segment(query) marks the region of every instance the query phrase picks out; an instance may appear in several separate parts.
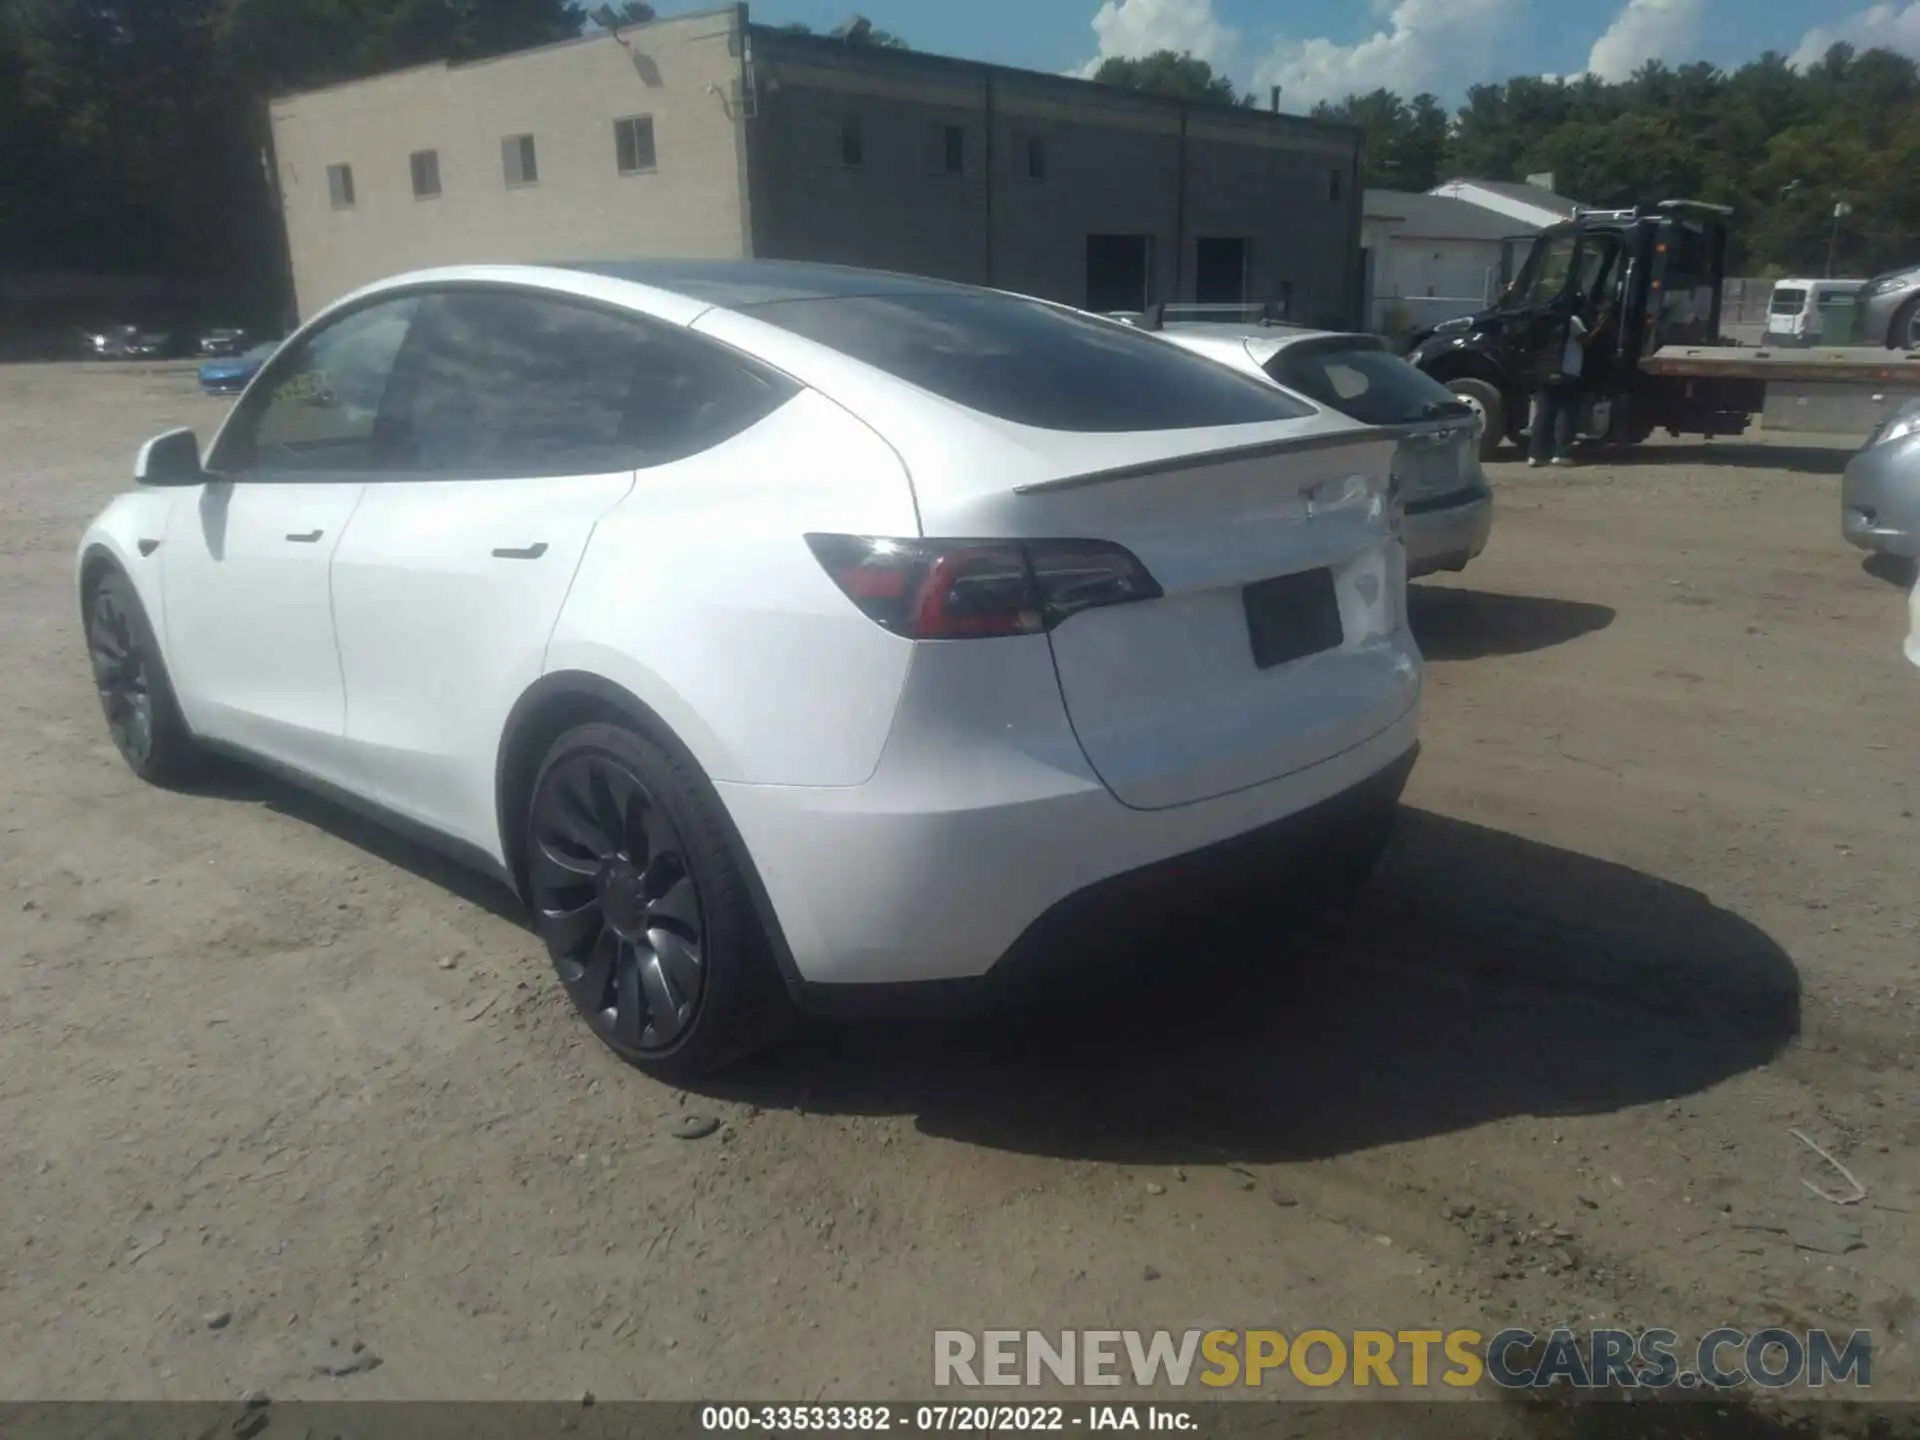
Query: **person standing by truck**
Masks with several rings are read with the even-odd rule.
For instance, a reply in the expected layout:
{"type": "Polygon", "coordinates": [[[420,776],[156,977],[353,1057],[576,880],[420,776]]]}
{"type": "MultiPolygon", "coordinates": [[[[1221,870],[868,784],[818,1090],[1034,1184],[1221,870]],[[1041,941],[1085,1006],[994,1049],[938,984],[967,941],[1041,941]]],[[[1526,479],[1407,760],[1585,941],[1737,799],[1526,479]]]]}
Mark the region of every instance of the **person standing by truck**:
{"type": "Polygon", "coordinates": [[[1586,349],[1593,333],[1577,307],[1569,311],[1557,355],[1548,358],[1544,380],[1534,399],[1528,463],[1531,468],[1547,463],[1557,466],[1569,465],[1575,418],[1578,412],[1586,349]]]}

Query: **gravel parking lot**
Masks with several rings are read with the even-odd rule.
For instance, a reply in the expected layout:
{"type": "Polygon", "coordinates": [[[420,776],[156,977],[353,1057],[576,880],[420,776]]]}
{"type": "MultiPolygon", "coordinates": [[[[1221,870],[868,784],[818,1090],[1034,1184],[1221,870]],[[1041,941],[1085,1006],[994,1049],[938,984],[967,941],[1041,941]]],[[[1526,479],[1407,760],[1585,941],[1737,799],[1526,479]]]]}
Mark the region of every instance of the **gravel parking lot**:
{"type": "Polygon", "coordinates": [[[1904,603],[1837,538],[1838,452],[1783,440],[1653,447],[1570,473],[1497,465],[1493,547],[1466,575],[1416,586],[1415,619],[1431,663],[1424,745],[1391,857],[1358,902],[1301,935],[1248,937],[1235,980],[1041,1024],[823,1027],[705,1093],[675,1093],[621,1066],[587,1038],[505,898],[313,799],[238,772],[191,796],[152,791],[131,778],[107,741],[82,654],[70,566],[81,526],[127,480],[138,441],[176,423],[210,434],[226,404],[198,396],[189,367],[0,368],[0,1063],[1,1397],[405,1397],[904,1398],[929,1394],[934,1328],[1662,1325],[1694,1336],[1719,1324],[1875,1330],[1875,1394],[1920,1398],[1913,1359],[1920,1285],[1920,1036],[1920,677],[1900,657],[1904,603]],[[1841,1208],[1800,1183],[1839,1184],[1797,1128],[1857,1173],[1869,1197],[1841,1208]],[[674,1138],[689,1113],[722,1122],[707,1139],[674,1138]]]}

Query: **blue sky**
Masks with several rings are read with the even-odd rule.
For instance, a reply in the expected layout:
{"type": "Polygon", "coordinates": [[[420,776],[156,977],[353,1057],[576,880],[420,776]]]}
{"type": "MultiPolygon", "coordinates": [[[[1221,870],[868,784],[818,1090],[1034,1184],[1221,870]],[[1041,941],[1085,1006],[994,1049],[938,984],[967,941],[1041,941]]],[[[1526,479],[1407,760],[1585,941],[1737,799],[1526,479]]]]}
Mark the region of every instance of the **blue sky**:
{"type": "MultiPolygon", "coordinates": [[[[1050,71],[1074,70],[1103,55],[1144,53],[1160,46],[1193,50],[1265,96],[1268,84],[1282,83],[1285,109],[1381,84],[1410,93],[1426,87],[1453,101],[1472,83],[1522,73],[1623,75],[1648,56],[1736,65],[1768,49],[1815,55],[1834,39],[1884,44],[1920,58],[1920,0],[1484,0],[940,0],[750,0],[754,20],[773,24],[797,19],[828,30],[856,9],[923,49],[1050,71]]],[[[709,6],[712,0],[663,0],[662,13],[709,6]]]]}

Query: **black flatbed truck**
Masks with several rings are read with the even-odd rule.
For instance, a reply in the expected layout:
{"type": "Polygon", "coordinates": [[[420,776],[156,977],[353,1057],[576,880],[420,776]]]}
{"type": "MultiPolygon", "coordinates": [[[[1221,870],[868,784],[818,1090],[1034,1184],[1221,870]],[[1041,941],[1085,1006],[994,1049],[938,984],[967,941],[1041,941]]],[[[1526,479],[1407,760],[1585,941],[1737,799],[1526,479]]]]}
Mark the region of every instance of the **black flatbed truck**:
{"type": "Polygon", "coordinates": [[[1742,434],[1765,406],[1769,381],[1920,388],[1920,354],[1889,357],[1884,351],[1806,350],[1783,352],[1729,345],[1720,337],[1721,305],[1730,210],[1699,202],[1675,200],[1621,211],[1585,211],[1536,235],[1514,280],[1491,308],[1416,336],[1406,358],[1453,391],[1482,417],[1482,454],[1490,458],[1507,439],[1519,444],[1529,421],[1529,400],[1564,343],[1568,315],[1578,307],[1590,323],[1605,316],[1587,352],[1577,433],[1590,443],[1637,445],[1657,431],[1708,437],[1742,434]]]}

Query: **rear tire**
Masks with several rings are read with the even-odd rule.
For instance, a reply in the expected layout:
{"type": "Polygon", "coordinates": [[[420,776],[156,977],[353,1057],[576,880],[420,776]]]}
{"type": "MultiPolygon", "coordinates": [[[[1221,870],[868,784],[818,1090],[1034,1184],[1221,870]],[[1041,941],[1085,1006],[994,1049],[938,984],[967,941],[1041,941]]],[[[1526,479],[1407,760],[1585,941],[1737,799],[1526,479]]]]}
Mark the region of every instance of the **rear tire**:
{"type": "Polygon", "coordinates": [[[566,732],[552,746],[535,779],[526,817],[527,894],[536,928],[572,1001],[597,1037],[623,1059],[661,1079],[679,1082],[705,1075],[778,1041],[792,1021],[792,1007],[733,853],[717,796],[697,769],[645,736],[613,724],[586,724],[566,732]]]}
{"type": "Polygon", "coordinates": [[[203,759],[182,716],[157,641],[133,584],[124,573],[115,568],[103,575],[87,594],[85,618],[90,662],[109,733],[126,764],[142,780],[164,788],[178,785],[192,777],[203,759]]]}
{"type": "Polygon", "coordinates": [[[1471,376],[1446,381],[1448,389],[1474,410],[1479,422],[1480,458],[1485,461],[1494,459],[1507,435],[1508,421],[1505,399],[1497,386],[1471,376]]]}
{"type": "Polygon", "coordinates": [[[1920,297],[1916,297],[1897,312],[1889,327],[1887,342],[1888,348],[1896,350],[1920,350],[1920,297]]]}

